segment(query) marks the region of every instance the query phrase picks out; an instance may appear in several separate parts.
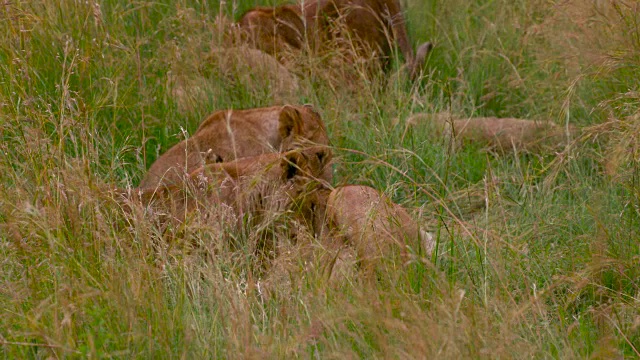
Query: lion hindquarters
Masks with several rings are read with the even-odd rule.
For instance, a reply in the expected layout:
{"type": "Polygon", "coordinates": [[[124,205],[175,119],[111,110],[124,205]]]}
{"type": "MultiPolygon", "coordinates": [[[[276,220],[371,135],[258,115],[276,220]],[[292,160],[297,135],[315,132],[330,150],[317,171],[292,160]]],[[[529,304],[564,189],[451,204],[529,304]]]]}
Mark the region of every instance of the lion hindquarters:
{"type": "Polygon", "coordinates": [[[328,197],[326,205],[326,216],[332,230],[354,247],[359,258],[365,269],[370,269],[377,260],[391,256],[394,248],[399,248],[404,252],[410,247],[417,251],[420,246],[429,254],[433,249],[433,241],[431,235],[421,229],[404,208],[394,203],[384,195],[372,188],[365,186],[348,185],[333,190],[328,197]]]}

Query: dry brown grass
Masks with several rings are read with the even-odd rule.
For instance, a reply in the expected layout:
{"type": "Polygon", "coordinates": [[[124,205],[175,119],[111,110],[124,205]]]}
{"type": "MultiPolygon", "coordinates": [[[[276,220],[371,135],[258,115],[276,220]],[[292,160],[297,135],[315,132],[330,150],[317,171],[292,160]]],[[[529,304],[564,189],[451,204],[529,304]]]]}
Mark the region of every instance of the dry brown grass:
{"type": "Polygon", "coordinates": [[[250,231],[232,231],[194,220],[189,226],[161,226],[148,212],[128,213],[104,190],[136,183],[156,156],[194,131],[207,113],[220,109],[273,105],[277,94],[266,86],[273,74],[247,76],[240,62],[229,71],[205,59],[220,44],[231,41],[215,22],[221,7],[231,16],[252,5],[247,2],[207,3],[188,0],[166,3],[113,1],[11,2],[0,5],[0,352],[7,358],[114,357],[249,358],[253,357],[400,358],[630,358],[640,356],[640,309],[638,145],[638,8],[636,2],[618,1],[406,1],[413,41],[436,40],[423,81],[408,83],[395,69],[383,76],[371,76],[366,63],[343,68],[327,57],[301,56],[288,70],[297,77],[296,103],[313,103],[326,121],[338,160],[334,184],[351,183],[370,185],[417,214],[439,243],[432,258],[391,256],[383,261],[374,282],[362,278],[348,250],[338,254],[304,231],[296,243],[290,235],[305,226],[284,215],[264,220],[274,230],[278,251],[270,273],[256,270],[255,245],[259,239],[250,231]],[[487,116],[549,119],[560,126],[578,124],[586,128],[579,141],[555,154],[490,155],[473,146],[453,151],[447,142],[426,130],[406,127],[405,119],[417,112],[434,114],[447,109],[466,117],[487,116]],[[183,80],[190,92],[184,101],[171,91],[183,80]],[[340,267],[347,274],[338,282],[327,273],[340,267]]]}

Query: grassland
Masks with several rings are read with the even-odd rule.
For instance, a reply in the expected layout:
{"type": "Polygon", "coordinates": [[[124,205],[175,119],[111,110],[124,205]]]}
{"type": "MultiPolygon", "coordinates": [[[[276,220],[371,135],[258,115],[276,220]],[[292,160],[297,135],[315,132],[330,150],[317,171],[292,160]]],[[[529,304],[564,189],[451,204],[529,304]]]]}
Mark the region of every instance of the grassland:
{"type": "Polygon", "coordinates": [[[222,43],[217,18],[221,12],[232,18],[262,1],[105,1],[37,0],[0,3],[0,356],[7,358],[111,357],[122,358],[292,358],[640,358],[640,5],[634,1],[613,0],[609,2],[520,0],[466,1],[408,0],[404,2],[412,42],[433,41],[436,45],[421,80],[411,84],[395,66],[385,77],[333,82],[317,67],[299,79],[300,90],[281,98],[267,87],[260,74],[240,80],[209,65],[206,55],[222,43]],[[313,264],[301,262],[269,297],[263,297],[246,251],[206,256],[184,244],[214,244],[220,235],[208,228],[159,230],[152,222],[125,216],[116,202],[103,192],[105,185],[135,186],[156,156],[193,131],[206,115],[217,109],[264,106],[285,101],[314,104],[327,123],[338,160],[335,183],[355,183],[373,186],[415,211],[440,243],[433,258],[414,257],[409,263],[389,262],[375,285],[365,285],[356,278],[346,286],[332,287],[313,264]],[[568,146],[554,153],[496,155],[475,147],[454,148],[423,126],[406,124],[410,113],[445,111],[461,114],[545,119],[584,129],[568,146]]]}

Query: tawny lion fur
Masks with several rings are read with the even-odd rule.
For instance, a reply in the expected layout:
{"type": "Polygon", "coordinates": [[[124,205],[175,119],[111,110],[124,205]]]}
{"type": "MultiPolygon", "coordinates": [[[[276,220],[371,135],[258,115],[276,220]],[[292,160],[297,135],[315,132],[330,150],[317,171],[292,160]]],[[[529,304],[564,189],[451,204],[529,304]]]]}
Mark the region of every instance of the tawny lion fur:
{"type": "MultiPolygon", "coordinates": [[[[198,211],[200,215],[210,215],[221,208],[231,210],[240,227],[242,220],[251,217],[253,224],[259,223],[265,217],[291,210],[296,198],[300,196],[315,184],[319,186],[317,179],[321,177],[329,163],[331,156],[331,149],[325,146],[315,146],[293,150],[283,153],[269,153],[240,159],[229,162],[208,164],[192,172],[179,183],[163,185],[153,188],[140,188],[119,192],[132,203],[140,203],[171,221],[183,222],[193,213],[198,211]]],[[[303,212],[299,214],[312,214],[308,211],[303,212]]],[[[312,219],[303,221],[311,223],[312,219]]]]}
{"type": "MultiPolygon", "coordinates": [[[[318,145],[328,145],[329,141],[324,123],[318,114],[309,106],[297,106],[287,105],[245,110],[224,110],[215,112],[202,122],[193,136],[175,145],[159,157],[151,166],[138,187],[143,188],[153,188],[161,184],[170,184],[179,183],[184,176],[209,163],[224,162],[265,153],[289,150],[297,146],[318,145]]],[[[331,169],[328,165],[321,177],[327,181],[331,181],[331,169]]]]}
{"type": "Polygon", "coordinates": [[[315,220],[315,230],[326,233],[320,236],[330,240],[322,240],[329,246],[340,246],[344,244],[352,246],[355,250],[359,261],[366,272],[371,271],[378,260],[389,256],[395,248],[405,251],[409,245],[416,253],[421,248],[428,257],[433,250],[434,246],[432,236],[421,228],[413,219],[402,206],[394,203],[382,193],[368,186],[352,185],[346,185],[320,195],[317,201],[315,220]]]}
{"type": "Polygon", "coordinates": [[[297,5],[286,5],[273,8],[260,7],[247,11],[238,22],[240,28],[244,30],[250,43],[261,50],[280,58],[289,51],[306,49],[317,52],[324,47],[331,47],[345,42],[344,47],[337,45],[343,50],[355,50],[355,55],[368,59],[373,55],[383,61],[383,67],[387,67],[392,53],[392,42],[396,43],[403,55],[410,75],[413,79],[422,68],[428,54],[432,47],[432,43],[425,43],[419,46],[416,53],[410,43],[403,14],[398,0],[310,0],[297,5]]]}
{"type": "Polygon", "coordinates": [[[566,143],[567,135],[571,136],[576,134],[577,128],[570,126],[567,133],[566,129],[550,121],[539,121],[511,118],[483,117],[457,118],[448,113],[440,113],[435,115],[425,114],[415,114],[407,120],[407,125],[414,125],[425,122],[430,123],[437,133],[454,139],[458,145],[465,143],[473,143],[495,151],[502,152],[521,151],[538,152],[542,150],[558,148],[566,143]]]}

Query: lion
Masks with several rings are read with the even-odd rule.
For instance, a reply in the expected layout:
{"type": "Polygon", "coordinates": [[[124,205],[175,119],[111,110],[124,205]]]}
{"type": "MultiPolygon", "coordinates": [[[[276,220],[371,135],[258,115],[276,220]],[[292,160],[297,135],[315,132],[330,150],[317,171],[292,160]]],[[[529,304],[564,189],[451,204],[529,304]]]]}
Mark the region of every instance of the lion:
{"type": "Polygon", "coordinates": [[[233,208],[238,216],[242,217],[248,212],[254,213],[268,202],[276,198],[269,193],[285,191],[291,199],[297,197],[290,191],[304,191],[307,182],[319,179],[323,174],[331,156],[331,148],[324,146],[314,146],[292,150],[282,153],[269,153],[246,157],[231,161],[207,164],[193,171],[178,182],[161,185],[155,188],[140,187],[131,191],[133,198],[140,201],[145,205],[155,204],[170,213],[173,219],[183,222],[186,215],[196,210],[202,202],[209,204],[223,203],[233,208]]]}
{"type": "Polygon", "coordinates": [[[429,122],[436,132],[456,140],[456,144],[470,143],[482,146],[488,150],[500,153],[506,153],[514,151],[540,152],[546,149],[556,149],[566,144],[568,139],[577,133],[577,128],[571,125],[566,129],[550,121],[537,121],[524,119],[510,118],[484,117],[456,118],[449,113],[445,112],[433,115],[427,114],[416,114],[407,119],[407,125],[410,126],[425,122],[429,122]]]}
{"type": "Polygon", "coordinates": [[[416,78],[422,68],[433,45],[428,42],[421,44],[415,53],[409,39],[399,0],[311,0],[298,5],[286,5],[273,8],[258,7],[248,11],[238,21],[239,27],[244,30],[252,45],[281,59],[288,51],[306,49],[314,51],[348,41],[343,48],[348,52],[355,45],[356,55],[362,58],[376,57],[382,62],[383,68],[387,69],[392,51],[391,41],[395,41],[404,57],[407,71],[412,78],[416,78]]]}
{"type": "Polygon", "coordinates": [[[180,183],[166,184],[153,188],[138,188],[127,191],[119,190],[117,194],[122,206],[130,213],[141,210],[159,221],[162,227],[168,224],[182,225],[203,223],[214,228],[222,228],[221,232],[230,234],[233,238],[242,233],[248,234],[257,251],[272,255],[276,252],[276,231],[286,231],[288,237],[294,241],[298,237],[297,230],[307,232],[305,224],[311,223],[313,219],[303,217],[313,212],[302,210],[296,199],[304,197],[305,193],[322,184],[319,180],[331,160],[331,149],[326,146],[313,146],[288,151],[283,153],[269,153],[243,158],[228,162],[207,164],[184,177],[180,183]]]}
{"type": "Polygon", "coordinates": [[[319,191],[315,198],[314,228],[323,243],[330,248],[342,247],[346,243],[354,248],[359,262],[365,273],[371,273],[379,259],[389,257],[392,252],[393,248],[400,248],[405,254],[408,246],[415,252],[423,251],[426,256],[430,256],[435,246],[432,235],[421,228],[402,206],[394,203],[388,197],[371,187],[359,185],[344,185],[331,190],[326,189],[319,191]]]}
{"type": "Polygon", "coordinates": [[[276,7],[257,7],[250,10],[243,14],[238,22],[239,27],[244,30],[250,45],[255,47],[266,53],[282,59],[282,54],[288,50],[302,50],[305,42],[305,22],[301,15],[301,8],[297,5],[285,5],[276,7]]]}
{"type": "MultiPolygon", "coordinates": [[[[297,146],[316,145],[328,145],[329,141],[324,123],[317,112],[310,105],[300,106],[285,105],[244,110],[224,110],[215,112],[202,122],[193,136],[175,145],[159,157],[151,166],[139,185],[140,188],[154,188],[161,184],[171,184],[179,182],[184,176],[209,163],[226,162],[241,158],[279,151],[289,150],[297,146]]],[[[331,167],[327,165],[321,178],[330,183],[332,176],[331,167]]]]}

